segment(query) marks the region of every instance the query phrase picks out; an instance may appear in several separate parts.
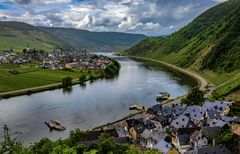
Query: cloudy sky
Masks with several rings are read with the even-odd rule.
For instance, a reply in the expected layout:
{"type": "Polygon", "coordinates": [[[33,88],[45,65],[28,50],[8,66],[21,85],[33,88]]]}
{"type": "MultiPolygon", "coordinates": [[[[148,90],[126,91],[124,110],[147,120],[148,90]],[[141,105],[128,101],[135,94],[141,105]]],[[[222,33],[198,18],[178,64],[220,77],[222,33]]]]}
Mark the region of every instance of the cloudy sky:
{"type": "Polygon", "coordinates": [[[90,30],[93,31],[112,31],[136,33],[140,33],[152,36],[169,34],[179,29],[191,21],[201,13],[209,8],[214,6],[226,0],[0,0],[0,20],[4,21],[9,20],[20,21],[39,26],[67,27],[71,27],[90,30]]]}

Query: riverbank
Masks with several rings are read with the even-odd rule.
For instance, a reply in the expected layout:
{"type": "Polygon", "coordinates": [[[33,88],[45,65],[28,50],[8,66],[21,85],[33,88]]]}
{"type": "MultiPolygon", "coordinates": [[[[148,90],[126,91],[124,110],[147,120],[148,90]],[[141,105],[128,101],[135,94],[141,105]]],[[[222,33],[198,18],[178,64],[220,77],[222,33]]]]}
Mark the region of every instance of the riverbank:
{"type": "Polygon", "coordinates": [[[50,90],[58,89],[66,87],[62,82],[64,78],[68,77],[72,78],[71,84],[67,85],[68,86],[72,86],[74,85],[83,83],[87,81],[91,81],[99,78],[116,76],[115,75],[119,72],[121,66],[120,65],[116,60],[112,59],[111,58],[112,64],[108,66],[104,69],[94,70],[49,70],[39,69],[27,68],[28,71],[23,71],[20,73],[15,75],[11,75],[3,74],[0,79],[0,87],[1,85],[0,91],[4,91],[0,93],[0,101],[3,97],[4,99],[8,98],[23,95],[31,95],[31,94],[45,91],[50,90]],[[85,79],[80,79],[83,75],[85,79]]]}
{"type": "MultiPolygon", "coordinates": [[[[60,82],[56,83],[47,85],[41,86],[30,88],[23,89],[11,91],[5,92],[0,93],[0,98],[6,99],[7,98],[19,96],[24,95],[29,95],[40,92],[51,90],[60,89],[66,87],[62,85],[62,82],[60,82]]],[[[72,80],[72,84],[70,86],[76,85],[77,84],[81,84],[88,81],[97,79],[105,76],[101,75],[98,75],[100,76],[96,76],[90,79],[90,78],[85,80],[84,82],[78,80],[80,79],[77,78],[72,80]]]]}

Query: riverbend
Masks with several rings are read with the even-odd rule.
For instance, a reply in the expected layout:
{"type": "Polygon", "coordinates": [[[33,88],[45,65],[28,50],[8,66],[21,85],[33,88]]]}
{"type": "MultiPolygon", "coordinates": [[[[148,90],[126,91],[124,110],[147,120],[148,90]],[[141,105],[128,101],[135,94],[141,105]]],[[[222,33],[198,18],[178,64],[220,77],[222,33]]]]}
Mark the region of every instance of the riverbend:
{"type": "Polygon", "coordinates": [[[155,98],[159,91],[167,91],[175,98],[184,94],[192,87],[197,85],[196,81],[185,75],[177,71],[162,67],[153,68],[140,62],[132,60],[126,57],[115,57],[121,65],[121,69],[119,75],[112,79],[100,79],[93,82],[88,82],[85,86],[77,85],[67,89],[60,89],[38,93],[27,96],[26,95],[2,100],[0,102],[0,125],[7,124],[13,132],[21,132],[16,134],[16,137],[27,144],[37,141],[44,137],[55,139],[67,137],[71,129],[72,130],[78,128],[85,130],[107,123],[117,120],[135,111],[128,111],[129,106],[136,103],[148,107],[156,104],[155,98]],[[62,132],[53,131],[51,133],[44,123],[44,122],[52,119],[61,121],[66,126],[66,130],[62,132]]]}

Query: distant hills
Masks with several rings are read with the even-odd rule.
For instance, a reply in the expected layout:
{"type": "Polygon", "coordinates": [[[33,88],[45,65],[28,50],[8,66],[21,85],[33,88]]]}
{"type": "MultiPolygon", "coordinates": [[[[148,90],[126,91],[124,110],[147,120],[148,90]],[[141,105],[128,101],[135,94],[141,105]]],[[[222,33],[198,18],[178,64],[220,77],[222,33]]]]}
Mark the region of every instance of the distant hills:
{"type": "Polygon", "coordinates": [[[59,28],[41,27],[37,27],[40,29],[50,34],[55,38],[56,38],[58,42],[67,48],[82,48],[98,50],[122,50],[134,45],[140,41],[147,38],[145,35],[137,34],[120,33],[116,32],[92,32],[85,30],[69,28],[59,28]]]}
{"type": "Polygon", "coordinates": [[[189,24],[180,30],[167,37],[152,38],[146,39],[142,41],[135,46],[127,50],[128,54],[147,57],[164,61],[174,64],[181,67],[191,68],[195,70],[203,70],[208,69],[212,70],[216,72],[231,72],[237,69],[240,70],[240,0],[230,0],[212,8],[208,10],[202,14],[189,24]]]}
{"type": "Polygon", "coordinates": [[[71,28],[37,27],[24,23],[20,22],[10,21],[0,21],[0,50],[7,50],[12,49],[17,51],[21,51],[29,45],[32,48],[40,49],[44,50],[49,51],[53,50],[54,48],[75,49],[82,49],[111,51],[116,50],[123,50],[137,43],[142,40],[148,38],[144,35],[138,34],[133,34],[113,32],[92,32],[84,30],[77,29],[71,28]]]}

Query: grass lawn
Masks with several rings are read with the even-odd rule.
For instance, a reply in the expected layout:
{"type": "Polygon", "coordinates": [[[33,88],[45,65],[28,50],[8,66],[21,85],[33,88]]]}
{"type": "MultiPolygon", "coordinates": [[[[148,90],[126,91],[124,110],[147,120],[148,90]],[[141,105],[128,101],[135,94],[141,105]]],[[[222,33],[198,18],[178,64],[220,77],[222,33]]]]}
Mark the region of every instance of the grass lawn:
{"type": "Polygon", "coordinates": [[[72,72],[71,71],[57,70],[44,70],[39,68],[33,67],[26,67],[26,65],[22,66],[12,65],[0,65],[0,92],[3,92],[16,90],[35,87],[61,82],[64,77],[68,77],[69,76],[73,78],[74,79],[76,79],[83,74],[87,76],[94,76],[96,77],[102,74],[100,72],[99,70],[95,70],[88,72],[89,71],[84,71],[76,70],[72,72]],[[19,74],[15,75],[8,71],[15,69],[19,74]]]}

